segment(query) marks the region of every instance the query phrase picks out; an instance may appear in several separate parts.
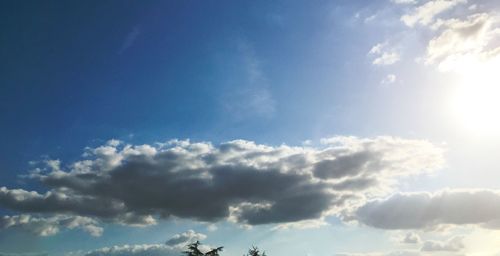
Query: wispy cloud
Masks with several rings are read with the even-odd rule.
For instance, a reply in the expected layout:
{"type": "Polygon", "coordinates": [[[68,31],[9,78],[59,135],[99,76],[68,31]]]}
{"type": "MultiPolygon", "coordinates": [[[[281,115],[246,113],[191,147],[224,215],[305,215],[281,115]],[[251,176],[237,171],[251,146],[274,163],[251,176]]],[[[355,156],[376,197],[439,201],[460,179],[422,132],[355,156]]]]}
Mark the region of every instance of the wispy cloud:
{"type": "Polygon", "coordinates": [[[139,25],[137,25],[132,28],[132,29],[126,36],[122,43],[122,44],[118,51],[118,54],[122,54],[128,49],[133,46],[134,43],[141,33],[141,30],[139,25]]]}
{"type": "Polygon", "coordinates": [[[396,75],[392,74],[388,74],[383,80],[382,78],[381,84],[385,85],[395,83],[397,78],[396,75]]]}
{"type": "Polygon", "coordinates": [[[241,84],[233,86],[222,96],[221,103],[226,112],[228,112],[236,120],[241,120],[252,117],[269,118],[273,117],[275,113],[276,102],[269,88],[268,80],[262,66],[261,62],[254,49],[248,41],[240,41],[237,47],[238,54],[241,61],[241,67],[245,76],[239,81],[241,84]]]}

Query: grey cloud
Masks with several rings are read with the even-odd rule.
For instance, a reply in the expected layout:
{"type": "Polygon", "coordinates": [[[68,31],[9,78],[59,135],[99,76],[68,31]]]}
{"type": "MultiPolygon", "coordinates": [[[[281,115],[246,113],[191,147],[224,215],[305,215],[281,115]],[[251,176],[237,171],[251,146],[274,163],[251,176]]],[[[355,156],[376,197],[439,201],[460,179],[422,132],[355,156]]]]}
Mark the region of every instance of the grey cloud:
{"type": "Polygon", "coordinates": [[[407,233],[401,242],[403,243],[410,244],[417,244],[421,242],[420,236],[416,233],[414,232],[411,232],[407,233]]]}
{"type": "Polygon", "coordinates": [[[455,236],[444,242],[438,241],[426,241],[423,245],[421,249],[421,251],[431,252],[436,251],[440,251],[457,252],[462,251],[465,247],[464,243],[463,242],[464,237],[462,236],[455,236]]]}
{"type": "Polygon", "coordinates": [[[76,215],[95,218],[101,221],[138,226],[154,225],[158,217],[167,218],[172,216],[210,222],[222,220],[227,218],[250,225],[293,222],[320,218],[334,209],[343,209],[346,201],[362,198],[370,192],[384,187],[385,181],[402,176],[423,174],[439,168],[443,165],[442,150],[428,142],[387,137],[379,137],[372,139],[363,139],[352,137],[337,137],[326,140],[323,146],[315,148],[309,147],[274,146],[261,145],[242,140],[231,141],[215,146],[208,142],[196,143],[175,140],[154,145],[141,145],[135,146],[113,141],[99,147],[86,149],[85,159],[65,165],[51,164],[30,173],[31,178],[39,181],[49,189],[46,193],[16,189],[0,188],[0,206],[23,213],[76,215]]]}
{"type": "Polygon", "coordinates": [[[386,199],[372,201],[367,203],[356,210],[355,214],[357,219],[364,224],[378,228],[387,229],[416,229],[433,228],[443,224],[458,225],[474,224],[494,228],[489,224],[496,223],[500,220],[500,193],[496,191],[486,190],[448,190],[436,193],[402,193],[396,194],[386,199]]]}
{"type": "Polygon", "coordinates": [[[365,189],[376,187],[379,181],[375,178],[365,177],[359,177],[361,178],[357,178],[347,179],[341,182],[332,185],[332,187],[336,190],[346,190],[361,191],[365,189]]]}
{"type": "Polygon", "coordinates": [[[369,171],[378,170],[385,166],[379,166],[378,163],[382,157],[378,155],[378,152],[363,151],[361,152],[353,153],[343,156],[339,156],[332,160],[325,160],[317,163],[314,168],[314,172],[315,176],[323,179],[336,178],[341,178],[351,176],[355,176],[366,170],[369,171]]]}

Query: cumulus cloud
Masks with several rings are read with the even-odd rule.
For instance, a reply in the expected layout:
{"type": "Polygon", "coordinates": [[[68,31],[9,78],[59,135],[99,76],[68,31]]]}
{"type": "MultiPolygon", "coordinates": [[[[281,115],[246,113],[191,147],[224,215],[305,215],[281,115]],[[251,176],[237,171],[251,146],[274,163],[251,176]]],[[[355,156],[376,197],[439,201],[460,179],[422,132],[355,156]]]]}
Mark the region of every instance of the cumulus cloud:
{"type": "MultiPolygon", "coordinates": [[[[165,244],[151,244],[129,245],[118,245],[102,248],[84,253],[82,254],[85,256],[172,256],[176,256],[180,255],[187,245],[198,240],[205,240],[206,235],[189,230],[183,233],[174,235],[173,237],[167,240],[165,244]]],[[[208,251],[210,248],[202,244],[199,248],[203,251],[208,251]]]]}
{"type": "Polygon", "coordinates": [[[500,34],[498,28],[500,20],[500,16],[494,14],[481,13],[470,15],[463,19],[456,19],[440,20],[434,24],[434,29],[439,31],[437,35],[430,40],[428,44],[425,59],[426,64],[436,64],[441,71],[458,70],[465,70],[470,68],[470,65],[487,62],[499,56],[500,56],[500,34]]]}
{"type": "Polygon", "coordinates": [[[369,52],[370,55],[374,56],[374,58],[372,62],[373,65],[377,65],[382,66],[391,65],[399,61],[400,59],[400,54],[393,49],[387,49],[387,43],[379,43],[372,47],[369,52]]]}
{"type": "Polygon", "coordinates": [[[417,233],[413,232],[408,232],[404,237],[401,242],[403,243],[410,244],[417,244],[421,242],[420,236],[417,233]]]}
{"type": "Polygon", "coordinates": [[[320,219],[327,215],[337,213],[356,202],[390,190],[389,184],[394,183],[397,178],[431,172],[443,166],[443,150],[426,141],[383,137],[364,139],[353,137],[335,137],[323,140],[320,147],[267,146],[244,140],[229,141],[216,146],[207,142],[173,141],[151,145],[130,145],[113,141],[96,148],[87,148],[82,160],[67,164],[51,164],[31,172],[29,176],[45,185],[48,191],[44,193],[19,189],[0,188],[0,206],[19,212],[50,215],[56,214],[87,217],[119,224],[141,226],[154,225],[158,218],[177,217],[209,222],[227,220],[250,225],[297,222],[320,219]]]}
{"type": "Polygon", "coordinates": [[[500,194],[498,191],[486,190],[447,190],[435,193],[420,192],[422,193],[398,193],[388,198],[371,201],[356,210],[356,218],[361,222],[367,225],[383,229],[418,229],[435,228],[440,225],[465,225],[469,224],[479,225],[489,228],[498,228],[497,224],[500,220],[500,194]]]}
{"type": "Polygon", "coordinates": [[[412,27],[416,25],[416,24],[427,25],[431,24],[434,20],[436,15],[437,15],[458,5],[459,4],[463,4],[467,2],[466,0],[431,0],[415,8],[411,13],[403,15],[401,19],[407,26],[412,27]]]}
{"type": "Polygon", "coordinates": [[[144,244],[142,245],[127,245],[107,247],[95,250],[84,254],[86,256],[173,256],[177,256],[182,252],[176,248],[167,245],[157,244],[144,244]]]}
{"type": "Polygon", "coordinates": [[[80,229],[88,233],[93,236],[99,236],[103,233],[103,228],[99,227],[97,221],[88,217],[74,216],[55,216],[47,218],[39,217],[34,217],[30,215],[19,215],[17,216],[3,216],[0,220],[0,229],[18,228],[40,236],[49,236],[57,234],[61,228],[70,229],[80,229]]]}
{"type": "Polygon", "coordinates": [[[166,245],[173,246],[184,246],[188,244],[192,243],[196,241],[200,241],[205,239],[206,237],[207,236],[201,233],[197,233],[193,230],[189,230],[183,233],[174,235],[172,238],[166,241],[166,245]]]}
{"type": "Polygon", "coordinates": [[[464,250],[465,246],[463,242],[464,237],[462,236],[455,236],[444,242],[438,241],[426,241],[423,245],[421,249],[421,251],[431,252],[438,251],[458,252],[464,250]]]}
{"type": "MultiPolygon", "coordinates": [[[[466,6],[467,0],[430,0],[422,3],[412,8],[401,17],[401,21],[409,27],[414,28],[420,38],[424,38],[426,43],[425,54],[416,59],[427,65],[435,65],[440,72],[452,71],[469,73],[489,69],[495,70],[500,60],[500,17],[497,11],[493,10],[499,7],[485,1],[466,6]],[[453,12],[444,13],[454,8],[453,12]]],[[[381,44],[371,49],[379,52],[380,56],[377,62],[382,63],[386,60],[391,60],[391,55],[387,51],[384,59],[381,49],[381,44]]]]}

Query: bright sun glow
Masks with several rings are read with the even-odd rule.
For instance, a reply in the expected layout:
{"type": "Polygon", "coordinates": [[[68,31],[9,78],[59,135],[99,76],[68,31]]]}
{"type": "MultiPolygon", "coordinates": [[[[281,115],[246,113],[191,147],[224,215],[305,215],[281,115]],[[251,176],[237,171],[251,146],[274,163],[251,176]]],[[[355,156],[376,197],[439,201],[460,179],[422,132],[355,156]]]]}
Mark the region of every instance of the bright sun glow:
{"type": "Polygon", "coordinates": [[[500,69],[494,65],[475,65],[475,67],[463,71],[461,81],[452,95],[450,104],[453,114],[462,127],[471,132],[482,135],[500,135],[500,69]]]}

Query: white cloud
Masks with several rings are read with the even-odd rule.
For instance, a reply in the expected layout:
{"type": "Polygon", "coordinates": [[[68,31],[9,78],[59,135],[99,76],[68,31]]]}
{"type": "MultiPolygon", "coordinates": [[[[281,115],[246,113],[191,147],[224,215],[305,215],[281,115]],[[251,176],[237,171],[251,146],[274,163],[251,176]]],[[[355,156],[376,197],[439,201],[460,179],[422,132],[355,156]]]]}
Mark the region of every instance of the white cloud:
{"type": "Polygon", "coordinates": [[[57,234],[61,228],[70,229],[80,229],[88,233],[93,236],[102,236],[103,228],[99,226],[97,221],[88,217],[74,216],[64,216],[60,215],[51,217],[35,217],[25,214],[24,215],[12,216],[3,216],[0,220],[0,229],[18,228],[40,236],[49,236],[57,234]]]}
{"type": "Polygon", "coordinates": [[[392,74],[388,74],[381,82],[381,84],[391,84],[395,82],[397,78],[396,75],[392,74]]]}
{"type": "Polygon", "coordinates": [[[189,230],[183,233],[174,235],[173,237],[166,241],[166,245],[180,247],[178,246],[183,247],[191,243],[204,240],[207,236],[201,233],[198,233],[193,230],[189,230]]]}
{"type": "Polygon", "coordinates": [[[435,16],[441,13],[454,7],[459,4],[463,4],[467,2],[466,0],[432,0],[415,8],[410,14],[406,14],[401,17],[401,21],[403,21],[407,26],[412,27],[416,25],[416,24],[420,24],[426,26],[430,24],[434,21],[435,16]]]}
{"type": "Polygon", "coordinates": [[[386,50],[387,46],[387,43],[379,43],[374,46],[370,49],[369,54],[375,56],[374,61],[373,59],[372,64],[377,65],[385,66],[386,65],[391,65],[399,61],[400,59],[400,55],[395,50],[391,49],[386,50]]]}
{"type": "Polygon", "coordinates": [[[426,64],[436,64],[441,71],[460,70],[470,70],[471,66],[486,62],[493,58],[500,56],[500,45],[497,44],[500,39],[500,30],[497,28],[500,21],[500,16],[483,13],[471,15],[464,19],[456,19],[440,20],[434,25],[434,29],[441,31],[429,41],[425,58],[426,64]]]}
{"type": "Polygon", "coordinates": [[[143,244],[141,245],[126,245],[107,247],[92,251],[85,254],[85,256],[178,256],[182,251],[167,245],[159,244],[143,244]]]}
{"type": "MultiPolygon", "coordinates": [[[[494,69],[500,61],[500,16],[489,4],[490,12],[484,12],[487,8],[481,8],[482,12],[477,12],[479,4],[475,2],[468,6],[464,5],[469,2],[465,0],[430,0],[410,9],[401,19],[408,27],[414,28],[419,38],[425,39],[426,45],[425,55],[417,58],[427,65],[436,66],[438,70],[444,72],[453,71],[464,74],[476,73],[486,69],[494,69]],[[443,13],[454,8],[453,12],[443,13]],[[455,8],[463,4],[463,8],[455,8]]],[[[374,49],[382,57],[381,45],[374,49]]],[[[385,51],[387,59],[391,59],[390,51],[385,51]]],[[[383,63],[383,57],[378,62],[383,63]]]]}
{"type": "Polygon", "coordinates": [[[417,2],[417,0],[392,0],[390,1],[396,4],[416,4],[417,2]]]}
{"type": "Polygon", "coordinates": [[[391,65],[399,61],[400,59],[400,57],[398,53],[394,52],[384,52],[384,53],[375,59],[374,59],[372,63],[375,65],[391,65]]]}
{"type": "MultiPolygon", "coordinates": [[[[75,254],[87,256],[177,256],[182,254],[188,244],[192,243],[198,240],[205,240],[206,235],[189,230],[183,233],[175,235],[168,240],[167,240],[165,244],[145,244],[123,245],[118,245],[102,248],[84,253],[73,253],[75,254]]],[[[200,249],[203,251],[207,251],[211,248],[205,245],[200,245],[200,249]]]]}

